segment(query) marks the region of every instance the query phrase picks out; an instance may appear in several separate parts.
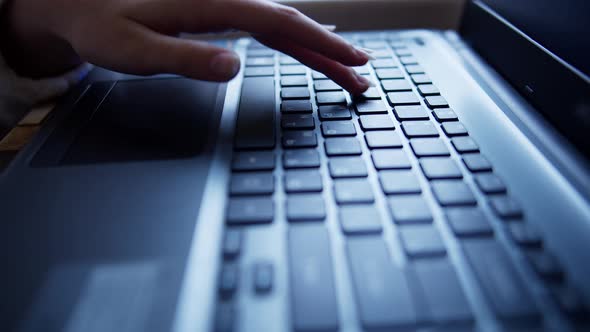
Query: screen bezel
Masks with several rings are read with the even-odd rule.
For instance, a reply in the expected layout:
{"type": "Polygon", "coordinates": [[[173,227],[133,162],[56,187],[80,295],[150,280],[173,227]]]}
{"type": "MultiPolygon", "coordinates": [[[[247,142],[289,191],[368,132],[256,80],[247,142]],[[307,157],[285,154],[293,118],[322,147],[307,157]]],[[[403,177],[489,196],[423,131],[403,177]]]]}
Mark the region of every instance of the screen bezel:
{"type": "Polygon", "coordinates": [[[475,0],[467,2],[460,28],[461,37],[490,65],[498,72],[523,96],[565,137],[587,158],[590,159],[590,104],[590,78],[535,41],[480,1],[475,0]]]}

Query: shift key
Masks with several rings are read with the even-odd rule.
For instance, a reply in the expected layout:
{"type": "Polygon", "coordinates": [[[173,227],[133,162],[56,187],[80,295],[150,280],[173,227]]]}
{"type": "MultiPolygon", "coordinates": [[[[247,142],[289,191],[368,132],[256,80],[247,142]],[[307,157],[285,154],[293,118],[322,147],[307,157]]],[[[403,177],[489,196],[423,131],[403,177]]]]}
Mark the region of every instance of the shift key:
{"type": "Polygon", "coordinates": [[[463,247],[469,262],[481,286],[491,305],[493,311],[499,320],[509,324],[517,323],[515,324],[534,322],[538,320],[539,314],[537,307],[529,292],[526,287],[526,285],[517,273],[504,250],[495,239],[477,239],[463,241],[463,247]]]}
{"type": "Polygon", "coordinates": [[[289,266],[290,274],[292,321],[294,331],[337,331],[339,327],[339,320],[333,273],[330,242],[327,230],[323,225],[297,225],[289,228],[288,239],[289,266]]]}

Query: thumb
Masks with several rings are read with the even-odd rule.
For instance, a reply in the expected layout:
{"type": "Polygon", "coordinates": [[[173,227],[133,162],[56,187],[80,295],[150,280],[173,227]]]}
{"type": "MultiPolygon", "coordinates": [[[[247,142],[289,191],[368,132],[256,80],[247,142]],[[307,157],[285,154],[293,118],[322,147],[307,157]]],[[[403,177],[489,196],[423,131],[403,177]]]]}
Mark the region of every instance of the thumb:
{"type": "Polygon", "coordinates": [[[215,81],[228,81],[238,73],[240,68],[240,60],[238,55],[233,51],[203,42],[179,38],[158,33],[143,26],[131,23],[126,26],[117,38],[122,41],[121,45],[125,48],[121,53],[110,53],[104,64],[98,63],[119,71],[138,74],[172,73],[197,79],[215,81]]]}

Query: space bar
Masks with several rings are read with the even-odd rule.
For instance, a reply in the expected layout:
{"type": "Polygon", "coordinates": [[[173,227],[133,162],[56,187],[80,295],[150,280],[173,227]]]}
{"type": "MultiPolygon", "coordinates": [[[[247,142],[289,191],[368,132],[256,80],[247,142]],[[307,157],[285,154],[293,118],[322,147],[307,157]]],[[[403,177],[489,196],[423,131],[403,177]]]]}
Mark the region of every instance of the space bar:
{"type": "Polygon", "coordinates": [[[243,80],[241,96],[237,120],[236,133],[234,145],[236,149],[272,149],[275,145],[275,100],[274,77],[248,77],[243,80]]]}

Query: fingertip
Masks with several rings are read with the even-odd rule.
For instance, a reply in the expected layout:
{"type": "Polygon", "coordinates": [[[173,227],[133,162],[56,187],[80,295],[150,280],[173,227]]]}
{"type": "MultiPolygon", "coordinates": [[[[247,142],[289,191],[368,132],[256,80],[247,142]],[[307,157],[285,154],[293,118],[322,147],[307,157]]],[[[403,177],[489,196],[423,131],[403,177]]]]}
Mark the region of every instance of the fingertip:
{"type": "Polygon", "coordinates": [[[210,63],[210,68],[215,77],[221,80],[226,81],[231,79],[236,76],[240,69],[240,59],[238,55],[234,52],[230,51],[223,51],[213,57],[210,63]]]}

